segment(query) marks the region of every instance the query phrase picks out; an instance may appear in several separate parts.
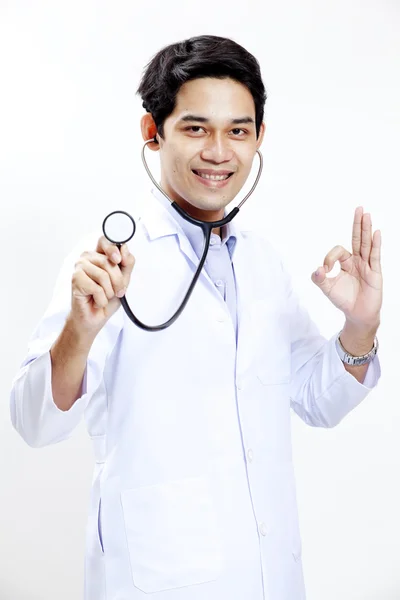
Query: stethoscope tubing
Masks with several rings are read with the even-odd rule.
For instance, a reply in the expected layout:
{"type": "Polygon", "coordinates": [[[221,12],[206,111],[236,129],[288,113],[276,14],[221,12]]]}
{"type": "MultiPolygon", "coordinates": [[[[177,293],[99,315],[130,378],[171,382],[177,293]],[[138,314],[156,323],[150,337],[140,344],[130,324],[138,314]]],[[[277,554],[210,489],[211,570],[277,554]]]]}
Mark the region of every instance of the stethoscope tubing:
{"type": "MultiPolygon", "coordinates": [[[[207,222],[199,220],[191,216],[187,213],[175,202],[171,200],[154,178],[148,166],[145,155],[145,149],[148,143],[154,142],[154,138],[146,141],[143,146],[141,155],[144,167],[149,177],[154,185],[165,197],[171,204],[174,209],[186,220],[192,224],[201,228],[204,236],[204,248],[200,261],[190,285],[179,307],[169,320],[159,325],[150,326],[138,319],[131,309],[125,295],[120,300],[121,304],[130,320],[137,326],[145,331],[152,332],[164,330],[173,324],[183,311],[191,295],[199,277],[207,257],[212,230],[223,226],[230,222],[238,213],[240,209],[251,195],[257,186],[263,169],[263,158],[261,152],[257,150],[260,162],[259,169],[254,184],[244,198],[237,207],[233,208],[227,216],[220,220],[212,222],[207,222]]],[[[134,220],[129,214],[124,211],[114,211],[105,218],[102,226],[105,237],[120,248],[122,244],[130,240],[133,236],[136,229],[136,225],[134,220]],[[133,226],[133,232],[129,238],[121,243],[111,239],[107,235],[105,225],[108,218],[115,213],[123,213],[131,219],[133,226]]]]}

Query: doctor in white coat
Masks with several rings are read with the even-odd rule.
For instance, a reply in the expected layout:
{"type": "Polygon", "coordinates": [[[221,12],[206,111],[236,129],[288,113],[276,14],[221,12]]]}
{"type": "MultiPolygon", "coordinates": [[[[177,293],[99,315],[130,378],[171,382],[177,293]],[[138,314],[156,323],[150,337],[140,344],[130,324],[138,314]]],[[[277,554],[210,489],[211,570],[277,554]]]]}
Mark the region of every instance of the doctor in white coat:
{"type": "MultiPolygon", "coordinates": [[[[142,321],[156,325],[169,319],[181,301],[196,268],[202,249],[202,230],[183,219],[157,190],[152,190],[134,238],[119,250],[104,238],[83,241],[83,248],[66,259],[51,303],[33,335],[25,361],[15,379],[11,397],[12,423],[32,448],[57,443],[69,437],[84,416],[96,458],[87,535],[84,600],[301,600],[305,598],[290,435],[290,407],[310,426],[334,427],[367,396],[380,377],[376,338],[382,301],[379,231],[372,234],[371,217],[360,207],[355,211],[351,253],[339,246],[330,251],[311,279],[344,315],[343,329],[326,341],[299,303],[278,255],[260,233],[244,230],[236,219],[212,234],[209,255],[189,303],[173,326],[158,332],[146,332],[133,325],[119,304],[124,292],[134,312],[142,321]],[[342,268],[336,278],[325,277],[337,260],[342,268]]],[[[263,137],[265,92],[257,60],[232,40],[203,35],[162,49],[147,66],[139,89],[146,112],[141,121],[143,136],[160,155],[162,189],[192,216],[208,221],[222,219],[228,202],[239,196],[263,137]]]]}

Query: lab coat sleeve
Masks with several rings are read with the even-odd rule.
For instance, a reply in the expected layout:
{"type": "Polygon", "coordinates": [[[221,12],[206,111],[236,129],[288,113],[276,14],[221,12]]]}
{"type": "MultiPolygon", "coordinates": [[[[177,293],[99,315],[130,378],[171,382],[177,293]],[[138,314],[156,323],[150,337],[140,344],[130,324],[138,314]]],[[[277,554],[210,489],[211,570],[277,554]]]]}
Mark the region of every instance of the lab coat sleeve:
{"type": "Polygon", "coordinates": [[[289,276],[284,272],[285,284],[291,341],[291,406],[304,422],[312,426],[327,427],[334,427],[351,411],[362,402],[373,388],[377,385],[381,372],[379,360],[377,354],[369,365],[363,383],[359,383],[345,368],[337,352],[335,342],[339,331],[328,340],[321,335],[317,327],[299,301],[293,290],[289,276]]]}
{"type": "Polygon", "coordinates": [[[51,302],[43,317],[32,335],[26,355],[12,385],[10,403],[11,421],[16,430],[31,447],[41,447],[59,442],[69,438],[80,421],[90,401],[96,393],[105,393],[103,382],[103,374],[105,363],[115,344],[122,326],[121,309],[117,311],[97,336],[91,348],[88,358],[82,386],[82,395],[68,411],[62,411],[54,403],[51,384],[52,371],[50,349],[62,330],[71,306],[71,280],[75,262],[83,250],[95,247],[95,239],[89,238],[74,250],[66,260],[60,273],[51,302]]]}

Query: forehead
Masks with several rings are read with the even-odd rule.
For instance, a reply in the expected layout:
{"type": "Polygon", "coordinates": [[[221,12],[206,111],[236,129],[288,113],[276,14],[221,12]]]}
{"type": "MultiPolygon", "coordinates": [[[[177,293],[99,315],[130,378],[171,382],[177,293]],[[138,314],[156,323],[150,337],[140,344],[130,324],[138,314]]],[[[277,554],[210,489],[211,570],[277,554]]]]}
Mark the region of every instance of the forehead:
{"type": "Polygon", "coordinates": [[[192,114],[203,115],[210,119],[221,120],[233,119],[237,117],[249,116],[255,119],[255,107],[253,98],[247,87],[240,83],[229,78],[220,79],[207,77],[192,80],[184,84],[180,89],[177,95],[175,108],[171,116],[173,120],[177,120],[185,116],[185,114],[192,114]]]}

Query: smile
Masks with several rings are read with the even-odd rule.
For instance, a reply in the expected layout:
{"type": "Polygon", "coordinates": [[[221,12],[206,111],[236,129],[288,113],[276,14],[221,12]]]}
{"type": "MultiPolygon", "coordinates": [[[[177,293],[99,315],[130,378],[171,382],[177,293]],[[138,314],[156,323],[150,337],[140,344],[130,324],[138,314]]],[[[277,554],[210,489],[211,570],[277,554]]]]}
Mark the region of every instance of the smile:
{"type": "Polygon", "coordinates": [[[218,171],[204,170],[191,170],[194,174],[200,181],[206,185],[215,187],[214,186],[218,185],[218,187],[225,184],[229,178],[233,175],[233,172],[226,171],[222,171],[216,172],[218,171]]]}
{"type": "Polygon", "coordinates": [[[199,171],[194,171],[196,170],[192,171],[197,175],[205,179],[211,180],[214,181],[222,181],[228,179],[232,174],[231,172],[220,174],[211,174],[207,172],[199,171]]]}

